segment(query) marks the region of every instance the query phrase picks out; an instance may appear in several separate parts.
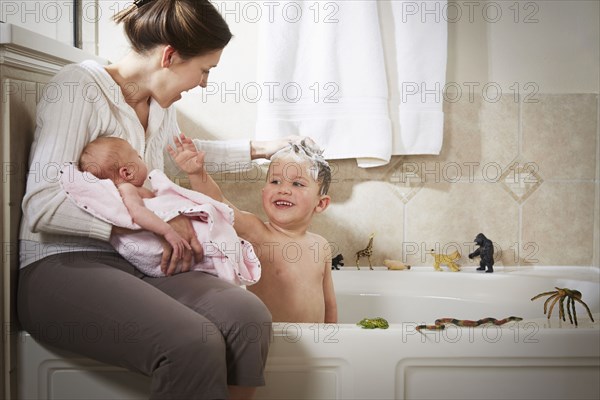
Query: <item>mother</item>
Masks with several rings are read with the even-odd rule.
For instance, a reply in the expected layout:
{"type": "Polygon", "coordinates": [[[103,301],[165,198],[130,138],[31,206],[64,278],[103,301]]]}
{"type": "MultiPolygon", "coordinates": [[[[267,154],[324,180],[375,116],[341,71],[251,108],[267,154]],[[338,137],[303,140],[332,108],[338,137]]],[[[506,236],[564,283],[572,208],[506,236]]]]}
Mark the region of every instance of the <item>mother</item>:
{"type": "MultiPolygon", "coordinates": [[[[223,49],[232,37],[226,22],[207,0],[141,0],[115,16],[116,23],[122,23],[134,51],[117,63],[104,67],[91,61],[64,67],[46,88],[59,93],[44,97],[38,107],[37,124],[30,162],[30,170],[45,173],[29,175],[23,206],[24,218],[21,227],[21,267],[18,291],[18,316],[22,326],[39,341],[151,376],[151,399],[204,399],[251,398],[256,387],[264,384],[263,374],[270,340],[271,317],[264,305],[251,293],[204,273],[179,273],[188,271],[193,257],[202,257],[202,248],[195,238],[188,220],[181,216],[169,223],[193,245],[182,260],[170,259],[170,248],[166,244],[162,267],[171,275],[162,279],[143,276],[113,250],[108,241],[116,228],[81,211],[64,196],[58,184],[58,168],[63,162],[77,160],[84,146],[99,136],[116,136],[129,141],[151,168],[165,169],[164,152],[167,140],[179,132],[173,103],[181,98],[181,93],[197,86],[205,87],[210,69],[218,64],[223,49]]],[[[216,154],[215,162],[249,161],[251,156],[266,157],[280,146],[277,142],[212,143],[200,142],[208,156],[216,154]]]]}

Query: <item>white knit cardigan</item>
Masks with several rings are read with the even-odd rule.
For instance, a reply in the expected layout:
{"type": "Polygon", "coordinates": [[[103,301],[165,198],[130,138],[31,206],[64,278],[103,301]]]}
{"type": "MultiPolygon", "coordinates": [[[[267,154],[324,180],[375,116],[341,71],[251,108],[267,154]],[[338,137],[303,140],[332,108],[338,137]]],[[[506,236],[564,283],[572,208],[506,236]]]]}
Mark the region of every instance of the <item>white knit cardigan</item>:
{"type": "MultiPolygon", "coordinates": [[[[151,100],[148,126],[145,132],[133,108],[126,103],[120,88],[102,66],[93,60],[64,67],[45,87],[37,109],[36,129],[30,156],[30,163],[26,191],[22,206],[24,214],[20,231],[20,253],[21,267],[52,254],[70,251],[114,251],[108,242],[112,226],[81,210],[66,197],[59,185],[58,176],[64,162],[77,161],[85,145],[100,136],[115,136],[127,140],[146,162],[149,170],[156,169],[165,170],[164,148],[169,138],[180,133],[174,106],[164,109],[151,100]]],[[[224,142],[216,141],[197,141],[196,145],[207,151],[206,161],[221,164],[226,162],[230,165],[249,163],[249,141],[224,142]]]]}

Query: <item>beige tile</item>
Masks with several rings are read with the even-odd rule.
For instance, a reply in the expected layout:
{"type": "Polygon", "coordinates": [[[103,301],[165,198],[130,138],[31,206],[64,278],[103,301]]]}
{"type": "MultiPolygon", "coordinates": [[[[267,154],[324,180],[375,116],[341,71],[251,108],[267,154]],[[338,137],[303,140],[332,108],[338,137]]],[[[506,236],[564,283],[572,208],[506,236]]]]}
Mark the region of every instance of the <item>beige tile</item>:
{"type": "MultiPolygon", "coordinates": [[[[465,266],[478,264],[466,257],[475,247],[472,239],[481,231],[494,241],[496,248],[496,265],[590,265],[594,250],[593,231],[599,215],[598,202],[594,202],[596,184],[597,95],[538,95],[539,103],[522,104],[522,154],[518,152],[519,106],[510,95],[495,103],[486,103],[476,98],[471,102],[466,97],[457,103],[445,104],[444,146],[440,155],[394,156],[387,166],[368,169],[357,168],[355,160],[331,160],[333,179],[330,194],[333,200],[329,209],[315,217],[311,230],[324,236],[333,244],[335,254],[343,253],[346,267],[355,265],[355,253],[366,246],[370,233],[375,232],[373,264],[381,265],[386,258],[399,259],[414,265],[432,265],[432,258],[425,253],[431,248],[448,253],[458,248],[462,255],[460,263],[465,266]],[[510,172],[516,164],[519,174],[510,172]],[[519,206],[523,212],[519,224],[519,206]]],[[[260,191],[264,183],[265,169],[260,169],[249,172],[216,176],[228,198],[242,209],[256,213],[263,218],[260,191]]],[[[366,268],[367,259],[359,261],[366,268]]]]}
{"type": "Polygon", "coordinates": [[[546,182],[523,204],[522,229],[522,252],[521,258],[524,264],[550,265],[591,265],[593,254],[594,183],[558,183],[546,182]]]}
{"type": "Polygon", "coordinates": [[[444,135],[442,151],[437,159],[440,161],[453,160],[473,160],[473,158],[480,159],[481,137],[481,130],[479,125],[481,106],[482,108],[481,99],[477,98],[469,100],[468,96],[463,96],[460,101],[452,103],[448,102],[444,102],[444,135]]]}
{"type": "Polygon", "coordinates": [[[393,192],[404,204],[408,203],[424,185],[426,174],[422,170],[422,166],[417,162],[399,158],[393,164],[384,178],[384,181],[392,185],[393,192]]]}
{"type": "Polygon", "coordinates": [[[470,100],[468,96],[462,96],[460,101],[453,103],[446,102],[444,106],[445,117],[444,140],[442,151],[440,155],[393,156],[388,165],[375,168],[358,168],[354,159],[330,161],[334,181],[342,181],[387,180],[399,165],[404,165],[421,175],[423,181],[430,183],[448,181],[485,179],[482,171],[488,163],[495,163],[502,168],[509,164],[517,155],[518,119],[518,105],[511,96],[505,96],[498,102],[490,103],[476,97],[470,100]]]}
{"type": "MultiPolygon", "coordinates": [[[[342,253],[345,259],[345,266],[355,266],[355,252],[365,248],[367,244],[371,233],[375,233],[373,248],[374,253],[372,259],[373,265],[382,265],[385,258],[396,258],[400,256],[397,249],[401,247],[403,236],[403,221],[404,205],[394,194],[390,185],[383,182],[369,181],[360,183],[352,183],[348,182],[337,185],[331,190],[332,204],[324,213],[316,217],[312,226],[311,230],[327,238],[332,244],[335,254],[342,253]]],[[[360,259],[360,265],[364,267],[369,265],[367,259],[360,259]]]]}
{"type": "Polygon", "coordinates": [[[355,159],[351,159],[329,160],[332,173],[332,184],[336,184],[339,182],[348,181],[352,181],[356,182],[368,180],[382,180],[385,175],[397,158],[401,156],[393,156],[391,162],[383,166],[371,168],[360,168],[358,167],[355,159]]]}
{"type": "Polygon", "coordinates": [[[594,231],[594,248],[593,265],[600,268],[600,184],[597,179],[595,186],[595,202],[593,227],[594,231]]]}
{"type": "Polygon", "coordinates": [[[518,240],[518,204],[497,184],[477,182],[475,183],[465,183],[425,185],[413,199],[406,206],[405,259],[410,263],[416,265],[432,265],[433,260],[427,253],[430,248],[447,255],[457,249],[463,255],[459,263],[464,266],[477,265],[479,260],[468,260],[468,254],[476,249],[473,241],[476,235],[481,232],[494,242],[496,265],[515,265],[515,260],[513,246],[518,240]]]}
{"type": "Polygon", "coordinates": [[[498,101],[492,102],[476,97],[472,103],[463,104],[467,99],[462,99],[463,103],[455,109],[450,107],[450,113],[448,117],[450,125],[448,134],[454,137],[453,145],[448,147],[445,153],[446,157],[449,161],[456,161],[466,165],[472,165],[476,170],[480,170],[488,163],[492,162],[504,166],[518,155],[518,105],[512,96],[503,96],[498,101]]]}
{"type": "Polygon", "coordinates": [[[522,109],[522,127],[523,135],[522,156],[524,160],[538,164],[538,173],[545,179],[594,179],[596,167],[597,113],[597,94],[576,94],[574,95],[538,95],[539,103],[524,103],[522,109]]]}
{"type": "MultiPolygon", "coordinates": [[[[383,265],[383,259],[399,256],[397,249],[402,244],[403,204],[394,193],[391,185],[382,182],[372,181],[356,183],[345,181],[331,186],[329,194],[332,198],[332,203],[324,213],[315,216],[310,230],[323,236],[331,243],[334,255],[343,254],[346,266],[355,266],[355,252],[366,247],[370,234],[375,233],[372,261],[373,265],[383,265]]],[[[258,182],[229,182],[221,184],[224,194],[229,199],[239,208],[257,214],[264,220],[266,218],[262,209],[260,191],[263,185],[258,182]]],[[[360,264],[368,268],[368,259],[361,259],[360,264]]]]}
{"type": "Polygon", "coordinates": [[[490,167],[504,169],[518,156],[518,105],[511,96],[505,96],[496,102],[486,102],[478,96],[471,99],[466,95],[461,97],[460,101],[453,103],[447,102],[443,105],[445,114],[443,147],[439,156],[416,155],[403,158],[402,162],[407,165],[412,164],[411,169],[418,170],[424,182],[433,183],[485,180],[490,167]]]}
{"type": "Polygon", "coordinates": [[[482,137],[481,146],[481,169],[485,171],[486,166],[495,163],[505,168],[518,156],[519,104],[515,100],[513,96],[505,95],[497,102],[483,102],[481,107],[480,118],[480,125],[482,137]]]}
{"type": "Polygon", "coordinates": [[[249,168],[233,173],[227,173],[221,172],[221,166],[217,164],[210,164],[207,166],[207,170],[219,185],[224,184],[243,182],[245,183],[256,182],[264,183],[266,180],[268,164],[252,162],[249,166],[249,168]]]}
{"type": "Polygon", "coordinates": [[[260,216],[264,221],[266,217],[262,208],[262,195],[261,191],[264,184],[263,182],[255,181],[246,182],[242,181],[231,181],[221,182],[219,183],[225,197],[233,204],[241,210],[253,213],[260,216]]]}

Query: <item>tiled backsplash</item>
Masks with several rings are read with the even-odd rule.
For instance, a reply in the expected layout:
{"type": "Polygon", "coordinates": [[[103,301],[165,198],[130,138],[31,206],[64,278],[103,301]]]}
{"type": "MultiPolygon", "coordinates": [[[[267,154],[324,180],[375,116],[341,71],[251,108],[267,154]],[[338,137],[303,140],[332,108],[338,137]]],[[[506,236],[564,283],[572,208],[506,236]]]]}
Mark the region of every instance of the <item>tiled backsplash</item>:
{"type": "MultiPolygon", "coordinates": [[[[332,204],[323,214],[316,216],[311,230],[325,236],[334,246],[334,254],[343,253],[346,266],[355,264],[355,253],[366,246],[370,234],[375,232],[373,265],[382,265],[384,259],[398,259],[413,265],[432,265],[428,250],[449,253],[457,249],[462,255],[460,265],[476,265],[466,255],[475,249],[473,239],[481,231],[495,243],[496,265],[592,265],[594,261],[594,218],[598,218],[597,186],[598,94],[554,95],[538,94],[532,99],[517,101],[509,95],[494,103],[465,98],[457,102],[445,104],[445,129],[443,150],[439,156],[395,156],[387,166],[371,169],[359,169],[354,160],[332,160],[333,180],[330,190],[332,204]]],[[[243,176],[217,176],[227,197],[241,208],[261,215],[260,189],[263,184],[264,171],[258,169],[243,176]]],[[[367,265],[367,260],[361,259],[361,266],[367,265]]]]}

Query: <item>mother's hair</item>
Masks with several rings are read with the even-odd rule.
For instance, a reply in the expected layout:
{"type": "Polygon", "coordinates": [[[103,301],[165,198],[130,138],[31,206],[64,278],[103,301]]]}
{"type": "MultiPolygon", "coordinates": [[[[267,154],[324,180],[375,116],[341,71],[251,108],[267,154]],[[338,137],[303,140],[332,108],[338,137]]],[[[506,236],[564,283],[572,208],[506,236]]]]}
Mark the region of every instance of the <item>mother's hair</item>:
{"type": "Polygon", "coordinates": [[[134,50],[139,53],[144,53],[160,45],[171,45],[179,54],[184,59],[206,54],[212,51],[223,49],[230,41],[232,35],[226,22],[216,8],[207,0],[148,0],[140,1],[128,8],[116,14],[113,18],[116,23],[123,23],[125,33],[134,50]]]}

